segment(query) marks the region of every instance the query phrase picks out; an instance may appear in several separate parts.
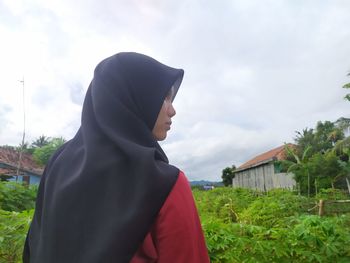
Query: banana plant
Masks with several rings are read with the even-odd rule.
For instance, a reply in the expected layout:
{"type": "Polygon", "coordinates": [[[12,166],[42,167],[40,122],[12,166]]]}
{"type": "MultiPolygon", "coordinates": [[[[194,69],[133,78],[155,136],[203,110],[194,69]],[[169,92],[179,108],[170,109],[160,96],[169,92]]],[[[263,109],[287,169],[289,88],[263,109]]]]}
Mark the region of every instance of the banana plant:
{"type": "MultiPolygon", "coordinates": [[[[350,196],[350,184],[349,180],[350,176],[350,160],[346,161],[338,160],[339,163],[342,168],[343,168],[347,175],[346,175],[345,179],[347,184],[349,194],[350,196]]],[[[345,154],[350,157],[350,148],[344,148],[342,149],[345,154]]]]}
{"type": "Polygon", "coordinates": [[[310,197],[310,173],[309,173],[307,161],[308,153],[311,149],[312,148],[311,146],[307,146],[303,152],[301,158],[299,158],[299,157],[295,150],[287,144],[285,142],[285,149],[288,155],[292,156],[294,160],[294,163],[293,161],[289,161],[291,165],[289,167],[287,171],[287,172],[291,172],[299,169],[303,171],[303,174],[307,176],[308,188],[308,197],[310,197]]]}

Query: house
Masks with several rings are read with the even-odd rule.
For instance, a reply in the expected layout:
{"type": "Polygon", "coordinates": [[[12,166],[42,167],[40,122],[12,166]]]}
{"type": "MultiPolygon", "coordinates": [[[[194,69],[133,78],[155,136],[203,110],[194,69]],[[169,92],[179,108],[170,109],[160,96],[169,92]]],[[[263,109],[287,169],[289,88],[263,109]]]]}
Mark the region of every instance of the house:
{"type": "MultiPolygon", "coordinates": [[[[250,188],[259,190],[263,191],[267,191],[274,188],[285,188],[292,189],[296,187],[296,183],[294,179],[292,173],[285,173],[281,172],[281,167],[277,161],[284,160],[286,159],[285,145],[281,146],[261,154],[248,161],[239,167],[235,171],[235,176],[233,179],[233,187],[237,187],[250,188]]],[[[295,147],[292,143],[287,145],[291,147],[295,147]]]]}
{"type": "Polygon", "coordinates": [[[213,190],[215,187],[212,185],[203,185],[203,189],[207,191],[208,190],[213,190]]]}
{"type": "Polygon", "coordinates": [[[0,146],[0,180],[13,181],[26,182],[30,184],[39,184],[41,176],[43,172],[43,168],[35,163],[30,154],[22,153],[21,164],[18,173],[18,178],[17,175],[19,155],[19,152],[12,147],[6,146],[0,146]]]}

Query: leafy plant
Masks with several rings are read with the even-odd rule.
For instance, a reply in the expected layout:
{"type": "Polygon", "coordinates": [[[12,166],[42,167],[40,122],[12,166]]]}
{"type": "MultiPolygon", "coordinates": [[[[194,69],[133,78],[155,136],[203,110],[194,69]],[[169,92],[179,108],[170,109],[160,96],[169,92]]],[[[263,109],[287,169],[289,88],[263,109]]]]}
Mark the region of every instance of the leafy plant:
{"type": "Polygon", "coordinates": [[[289,262],[350,262],[350,215],[344,215],[333,217],[322,217],[306,214],[310,199],[296,195],[292,192],[286,190],[276,189],[265,194],[245,189],[235,189],[223,188],[215,191],[201,192],[195,190],[194,194],[201,218],[211,262],[289,262]],[[237,215],[237,220],[228,220],[225,211],[228,207],[234,210],[237,215]]]}
{"type": "Polygon", "coordinates": [[[29,210],[34,208],[37,191],[37,186],[35,185],[26,186],[18,183],[10,182],[0,182],[0,209],[8,211],[14,211],[19,212],[25,210],[29,210]]]}
{"type": "Polygon", "coordinates": [[[46,165],[46,164],[52,155],[59,147],[63,145],[66,141],[63,137],[57,137],[59,138],[54,138],[50,139],[48,143],[44,144],[44,146],[35,148],[33,155],[34,160],[40,165],[46,165]]]}
{"type": "Polygon", "coordinates": [[[33,215],[33,210],[29,211],[24,211],[20,213],[16,212],[11,212],[0,210],[0,262],[16,263],[22,262],[22,253],[26,235],[33,215]]]}

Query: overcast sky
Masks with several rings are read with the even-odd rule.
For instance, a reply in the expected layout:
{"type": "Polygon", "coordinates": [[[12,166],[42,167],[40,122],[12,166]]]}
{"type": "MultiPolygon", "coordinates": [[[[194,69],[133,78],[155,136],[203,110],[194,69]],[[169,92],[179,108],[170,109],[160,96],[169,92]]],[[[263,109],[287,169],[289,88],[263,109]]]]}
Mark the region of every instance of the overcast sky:
{"type": "Polygon", "coordinates": [[[24,77],[25,85],[26,123],[26,140],[30,142],[39,135],[73,137],[80,124],[80,117],[83,99],[97,63],[106,57],[122,51],[134,51],[144,53],[168,65],[185,69],[185,77],[174,104],[177,111],[168,139],[162,145],[172,163],[184,171],[190,180],[221,180],[221,170],[228,166],[241,164],[259,154],[293,140],[296,130],[315,127],[317,121],[334,121],[340,117],[349,117],[350,103],[342,99],[347,92],[341,87],[350,80],[346,75],[350,70],[350,0],[275,0],[209,1],[191,0],[185,1],[137,0],[59,0],[55,1],[39,0],[0,0],[0,145],[18,145],[21,141],[23,125],[22,85],[19,81],[24,77]]]}

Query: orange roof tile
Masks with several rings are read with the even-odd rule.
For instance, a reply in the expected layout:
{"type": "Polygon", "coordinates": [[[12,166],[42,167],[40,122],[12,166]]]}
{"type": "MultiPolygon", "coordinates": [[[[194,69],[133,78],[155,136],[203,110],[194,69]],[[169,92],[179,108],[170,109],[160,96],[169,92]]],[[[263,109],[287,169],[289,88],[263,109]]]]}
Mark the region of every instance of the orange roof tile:
{"type": "MultiPolygon", "coordinates": [[[[237,170],[244,170],[251,167],[256,166],[260,164],[264,163],[270,160],[284,160],[286,159],[285,146],[283,145],[281,146],[280,146],[271,150],[261,154],[248,161],[240,166],[239,166],[237,170]]],[[[290,143],[288,144],[286,144],[290,147],[295,147],[295,145],[290,143]]]]}
{"type": "MultiPolygon", "coordinates": [[[[9,165],[13,167],[17,167],[18,164],[19,152],[12,148],[13,147],[8,147],[0,146],[0,163],[3,163],[9,165]]],[[[21,166],[21,170],[26,170],[32,172],[36,174],[41,175],[43,171],[43,167],[40,166],[35,163],[30,154],[24,153],[22,155],[21,166]]]]}

